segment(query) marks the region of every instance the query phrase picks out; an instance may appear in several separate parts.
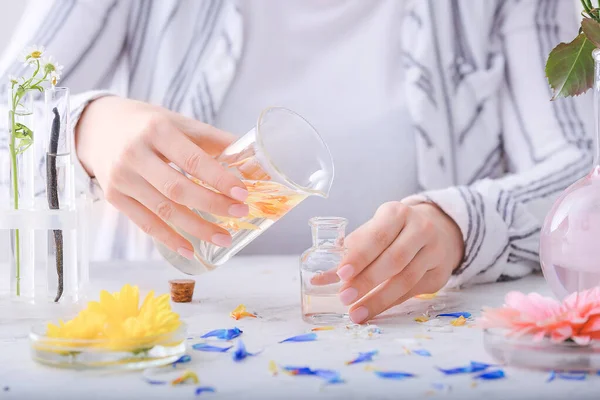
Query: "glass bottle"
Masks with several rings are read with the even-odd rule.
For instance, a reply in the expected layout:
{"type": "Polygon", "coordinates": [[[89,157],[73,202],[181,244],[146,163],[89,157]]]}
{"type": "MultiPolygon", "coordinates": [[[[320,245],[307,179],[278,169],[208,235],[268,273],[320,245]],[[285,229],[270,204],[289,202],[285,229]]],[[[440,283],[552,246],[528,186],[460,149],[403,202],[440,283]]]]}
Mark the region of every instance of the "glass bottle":
{"type": "Polygon", "coordinates": [[[540,260],[545,279],[556,296],[561,299],[572,293],[600,286],[600,247],[597,242],[600,237],[600,93],[600,48],[593,51],[595,63],[594,88],[594,100],[596,140],[596,151],[593,167],[590,173],[569,187],[560,195],[547,215],[540,233],[540,260]]]}
{"type": "Polygon", "coordinates": [[[336,273],[338,267],[347,250],[344,244],[346,226],[348,222],[345,218],[337,217],[317,217],[310,219],[309,224],[312,230],[313,246],[302,254],[300,261],[300,266],[302,314],[304,320],[312,324],[325,325],[346,322],[348,318],[348,306],[343,305],[339,298],[338,293],[342,283],[336,273]]]}
{"type": "MultiPolygon", "coordinates": [[[[222,217],[194,210],[201,217],[228,230],[232,237],[232,246],[225,248],[203,241],[175,227],[174,228],[194,245],[194,260],[189,260],[157,242],[158,250],[168,262],[183,272],[192,275],[196,275],[212,270],[226,262],[292,209],[309,196],[328,197],[334,174],[333,160],[326,144],[318,133],[304,118],[290,110],[279,107],[269,107],[260,114],[256,126],[229,146],[216,158],[220,163],[235,174],[245,183],[250,195],[245,202],[250,208],[249,216],[242,218],[222,217]]],[[[211,188],[204,183],[192,178],[198,184],[211,188]]]]}

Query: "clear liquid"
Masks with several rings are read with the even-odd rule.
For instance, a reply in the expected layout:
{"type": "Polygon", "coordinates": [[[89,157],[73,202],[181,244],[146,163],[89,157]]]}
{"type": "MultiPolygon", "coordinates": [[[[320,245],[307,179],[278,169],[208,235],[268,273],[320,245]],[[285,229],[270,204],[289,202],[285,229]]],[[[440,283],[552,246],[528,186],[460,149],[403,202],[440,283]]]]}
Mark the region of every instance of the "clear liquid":
{"type": "Polygon", "coordinates": [[[304,320],[312,324],[333,324],[348,321],[348,307],[341,303],[338,295],[339,285],[329,285],[321,288],[314,287],[304,292],[302,298],[302,311],[304,320]]]}

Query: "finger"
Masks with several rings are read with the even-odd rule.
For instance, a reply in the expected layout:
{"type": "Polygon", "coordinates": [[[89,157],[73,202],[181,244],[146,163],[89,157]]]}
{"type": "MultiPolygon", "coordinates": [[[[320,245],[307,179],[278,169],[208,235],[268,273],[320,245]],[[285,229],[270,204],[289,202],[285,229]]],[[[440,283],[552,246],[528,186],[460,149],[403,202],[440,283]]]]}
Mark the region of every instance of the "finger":
{"type": "MultiPolygon", "coordinates": [[[[189,174],[205,182],[210,186],[225,195],[239,201],[245,201],[248,195],[248,192],[244,183],[229,171],[228,171],[218,162],[201,148],[193,142],[183,133],[171,127],[169,134],[159,132],[153,136],[153,145],[155,149],[176,165],[189,174]]],[[[170,129],[165,126],[158,126],[158,130],[170,129]]]]}
{"type": "Polygon", "coordinates": [[[170,227],[153,213],[136,200],[123,194],[115,194],[110,196],[109,202],[125,215],[143,231],[175,252],[186,258],[191,260],[194,256],[194,252],[192,244],[170,227]]]}
{"type": "Polygon", "coordinates": [[[222,195],[195,183],[166,164],[155,155],[148,151],[149,154],[145,157],[140,157],[142,163],[136,166],[138,171],[142,177],[158,190],[166,197],[179,204],[183,205],[216,215],[239,218],[247,216],[250,208],[246,205],[235,201],[226,196],[222,195]]]}
{"type": "Polygon", "coordinates": [[[362,323],[376,316],[395,304],[397,300],[411,291],[423,277],[428,270],[427,264],[431,257],[426,247],[421,249],[412,261],[404,268],[402,272],[383,283],[368,294],[351,307],[349,311],[350,319],[355,323],[362,323]]]}
{"type": "Polygon", "coordinates": [[[169,111],[170,114],[178,129],[186,134],[196,145],[200,147],[208,154],[213,157],[219,155],[227,147],[237,139],[235,135],[217,128],[208,124],[204,123],[175,112],[169,111]]]}
{"type": "Polygon", "coordinates": [[[422,232],[420,225],[415,219],[414,214],[410,214],[404,229],[400,233],[396,240],[366,268],[360,273],[352,279],[344,284],[340,289],[340,299],[344,305],[349,305],[364,296],[377,286],[394,276],[398,274],[411,262],[415,256],[425,245],[429,237],[422,232]]]}
{"type": "Polygon", "coordinates": [[[226,230],[205,220],[188,208],[172,201],[167,198],[141,177],[137,176],[129,179],[130,185],[126,188],[122,189],[124,193],[138,200],[140,203],[151,211],[162,220],[184,231],[193,236],[221,247],[227,247],[231,245],[231,236],[226,230]]]}
{"type": "Polygon", "coordinates": [[[378,209],[373,218],[365,224],[350,234],[346,240],[346,244],[348,248],[348,254],[341,263],[337,273],[341,280],[348,281],[359,274],[379,256],[388,246],[392,244],[404,226],[410,208],[399,203],[394,203],[394,205],[386,204],[378,209]]]}
{"type": "Polygon", "coordinates": [[[337,274],[335,269],[318,274],[314,275],[310,280],[310,284],[317,286],[322,286],[337,283],[341,280],[337,274]]]}

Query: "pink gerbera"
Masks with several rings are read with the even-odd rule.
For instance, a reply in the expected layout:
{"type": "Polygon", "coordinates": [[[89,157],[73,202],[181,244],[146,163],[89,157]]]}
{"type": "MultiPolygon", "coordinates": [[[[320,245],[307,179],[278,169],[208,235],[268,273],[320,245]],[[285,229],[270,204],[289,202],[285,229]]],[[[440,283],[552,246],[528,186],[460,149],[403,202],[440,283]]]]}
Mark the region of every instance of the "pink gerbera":
{"type": "Polygon", "coordinates": [[[600,287],[589,290],[572,294],[561,303],[551,298],[544,297],[536,293],[525,294],[518,292],[511,292],[506,295],[504,307],[493,309],[485,309],[479,324],[482,328],[499,328],[506,329],[509,336],[517,337],[525,335],[531,335],[534,341],[540,341],[545,338],[549,338],[554,342],[562,342],[568,339],[582,345],[588,344],[592,340],[600,340],[600,287]]]}

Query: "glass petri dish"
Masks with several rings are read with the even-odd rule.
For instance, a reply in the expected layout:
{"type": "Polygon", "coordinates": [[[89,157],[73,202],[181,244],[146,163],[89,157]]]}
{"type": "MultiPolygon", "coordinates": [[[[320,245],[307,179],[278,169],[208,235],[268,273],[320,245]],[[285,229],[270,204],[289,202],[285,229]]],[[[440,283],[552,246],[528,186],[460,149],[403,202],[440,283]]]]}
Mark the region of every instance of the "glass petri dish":
{"type": "Polygon", "coordinates": [[[539,342],[534,342],[530,336],[515,338],[506,336],[504,330],[498,329],[484,330],[484,346],[487,352],[496,360],[506,365],[540,370],[583,371],[595,372],[600,370],[600,343],[594,342],[588,345],[582,346],[571,342],[553,343],[547,338],[539,342]]]}
{"type": "Polygon", "coordinates": [[[175,361],[186,352],[187,327],[183,323],[175,332],[145,338],[141,340],[121,340],[117,342],[104,339],[85,340],[67,339],[59,339],[46,336],[46,324],[40,324],[32,327],[29,335],[31,355],[33,360],[39,363],[59,368],[83,370],[93,369],[98,370],[135,370],[166,365],[175,361]]]}

